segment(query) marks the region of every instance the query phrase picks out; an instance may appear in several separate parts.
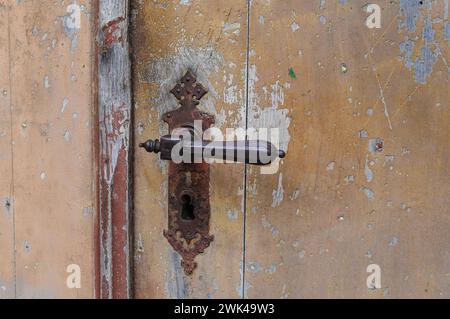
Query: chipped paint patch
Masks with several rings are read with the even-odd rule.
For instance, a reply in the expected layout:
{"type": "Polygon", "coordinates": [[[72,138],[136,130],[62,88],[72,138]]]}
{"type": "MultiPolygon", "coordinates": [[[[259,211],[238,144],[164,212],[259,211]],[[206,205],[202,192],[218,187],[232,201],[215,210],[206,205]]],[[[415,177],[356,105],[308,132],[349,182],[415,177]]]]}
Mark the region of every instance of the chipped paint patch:
{"type": "Polygon", "coordinates": [[[225,83],[223,95],[224,101],[227,104],[236,104],[240,101],[242,100],[242,90],[239,90],[237,85],[235,84],[234,83],[234,75],[230,73],[231,74],[226,74],[223,79],[225,83]]]}
{"type": "Polygon", "coordinates": [[[344,177],[344,181],[347,183],[352,183],[354,180],[354,176],[352,175],[348,175],[344,177]]]}
{"type": "Polygon", "coordinates": [[[44,76],[43,82],[44,88],[49,89],[51,86],[50,80],[48,75],[44,76]]]}
{"type": "Polygon", "coordinates": [[[125,18],[121,17],[117,17],[117,18],[113,20],[108,22],[107,24],[102,27],[103,42],[104,50],[111,47],[113,44],[117,43],[122,44],[124,39],[123,31],[125,18]]]}
{"type": "Polygon", "coordinates": [[[368,138],[368,132],[364,129],[363,129],[359,131],[359,137],[362,138],[368,138]]]}
{"type": "Polygon", "coordinates": [[[173,250],[169,250],[169,267],[166,273],[166,286],[165,288],[167,297],[173,299],[184,299],[188,297],[188,283],[185,279],[184,272],[181,265],[181,258],[179,254],[173,250]]]}
{"type": "Polygon", "coordinates": [[[336,164],[334,161],[329,163],[328,162],[326,169],[328,172],[334,171],[336,164]]]}
{"type": "MultiPolygon", "coordinates": [[[[214,47],[199,48],[179,47],[175,54],[156,60],[148,65],[143,73],[139,74],[139,80],[148,83],[154,83],[158,84],[157,92],[151,102],[157,110],[160,119],[163,114],[178,107],[178,103],[176,99],[170,92],[180,78],[185,74],[186,70],[191,69],[196,75],[198,82],[203,84],[207,88],[208,92],[198,107],[204,111],[217,115],[215,126],[219,128],[224,124],[225,116],[223,109],[218,109],[220,103],[217,103],[219,99],[219,93],[216,91],[215,86],[210,80],[210,76],[219,72],[225,65],[223,55],[214,47]]],[[[165,134],[166,126],[162,121],[158,121],[161,135],[165,134]]],[[[245,119],[245,109],[242,110],[241,120],[245,119]]],[[[227,96],[234,99],[234,97],[227,96]]]]}
{"type": "Polygon", "coordinates": [[[280,172],[278,180],[278,185],[276,189],[274,190],[272,194],[273,198],[272,205],[273,208],[278,207],[282,202],[284,198],[284,191],[282,182],[283,176],[282,172],[281,174],[280,172]]]}
{"type": "Polygon", "coordinates": [[[399,241],[398,237],[395,236],[390,240],[389,245],[390,246],[396,246],[399,242],[399,241]]]}
{"type": "MultiPolygon", "coordinates": [[[[433,67],[440,56],[447,66],[447,63],[439,47],[440,39],[436,39],[436,33],[432,24],[436,24],[436,20],[432,20],[432,11],[433,1],[427,0],[422,1],[412,0],[400,0],[400,18],[398,31],[405,34],[405,39],[400,45],[400,52],[404,61],[405,65],[408,69],[413,69],[414,80],[418,83],[425,84],[433,71],[433,67]],[[423,21],[423,27],[419,31],[417,27],[420,21],[423,21]],[[421,46],[416,45],[421,42],[421,46]],[[418,41],[419,38],[423,41],[418,41]]],[[[448,27],[448,12],[448,0],[446,0],[444,16],[444,30],[443,35],[447,41],[449,40],[447,31],[448,27]]]]}
{"type": "Polygon", "coordinates": [[[78,44],[78,35],[81,28],[81,9],[79,5],[74,1],[73,3],[68,5],[66,9],[67,15],[63,17],[63,22],[65,34],[70,38],[71,42],[71,50],[73,53],[76,49],[78,44]]]}
{"type": "Polygon", "coordinates": [[[366,178],[367,182],[370,183],[373,179],[373,171],[370,169],[369,164],[369,156],[367,153],[365,159],[365,164],[364,171],[366,178]]]}
{"type": "Polygon", "coordinates": [[[48,177],[46,172],[41,172],[40,177],[41,180],[43,181],[47,179],[48,177]]]}
{"type": "Polygon", "coordinates": [[[68,98],[64,98],[61,106],[61,113],[64,113],[69,103],[69,102],[68,98]]]}
{"type": "Polygon", "coordinates": [[[23,245],[23,247],[26,253],[27,253],[31,252],[31,248],[32,250],[30,243],[26,240],[24,240],[23,245]]]}
{"type": "Polygon", "coordinates": [[[380,138],[376,138],[374,139],[370,139],[368,145],[368,150],[373,153],[376,152],[382,152],[384,149],[384,141],[380,138]]]}
{"type": "Polygon", "coordinates": [[[238,216],[238,215],[237,211],[232,210],[228,210],[227,213],[228,219],[233,220],[237,220],[238,216]]]}
{"type": "MultiPolygon", "coordinates": [[[[270,141],[275,144],[279,142],[279,148],[287,152],[291,136],[289,132],[289,127],[291,123],[291,119],[289,116],[289,109],[278,109],[278,107],[284,106],[284,89],[288,87],[287,83],[283,85],[278,81],[271,85],[271,91],[264,87],[263,86],[264,97],[263,104],[270,103],[270,106],[266,107],[261,106],[261,99],[257,92],[256,85],[259,80],[257,74],[257,69],[255,64],[249,66],[248,81],[248,95],[249,107],[248,111],[249,127],[258,128],[277,129],[279,133],[279,141],[270,141]]],[[[240,126],[245,128],[245,122],[241,121],[240,126]]]]}
{"type": "Polygon", "coordinates": [[[191,5],[191,0],[180,0],[180,5],[188,6],[191,5]]]}
{"type": "Polygon", "coordinates": [[[266,273],[270,274],[274,274],[277,270],[277,266],[275,265],[271,265],[266,269],[266,273]]]}
{"type": "Polygon", "coordinates": [[[364,186],[365,187],[361,187],[360,190],[369,200],[373,200],[375,196],[374,192],[369,188],[364,186]]]}
{"type": "Polygon", "coordinates": [[[300,190],[296,189],[298,190],[296,190],[291,194],[290,198],[292,201],[298,199],[300,194],[300,190]]]}
{"type": "Polygon", "coordinates": [[[92,205],[91,206],[87,206],[82,209],[82,213],[84,217],[88,217],[93,215],[94,211],[92,205]]]}
{"type": "Polygon", "coordinates": [[[66,142],[70,142],[72,138],[72,136],[70,132],[69,131],[65,131],[63,135],[63,136],[66,141],[66,142]]]}
{"type": "Polygon", "coordinates": [[[261,265],[257,262],[249,262],[247,265],[246,270],[252,273],[257,273],[261,271],[262,269],[261,265]]]}
{"type": "Polygon", "coordinates": [[[269,221],[265,215],[263,215],[261,219],[261,223],[262,225],[265,229],[269,229],[272,234],[272,237],[278,237],[279,233],[279,230],[272,225],[269,221]]]}

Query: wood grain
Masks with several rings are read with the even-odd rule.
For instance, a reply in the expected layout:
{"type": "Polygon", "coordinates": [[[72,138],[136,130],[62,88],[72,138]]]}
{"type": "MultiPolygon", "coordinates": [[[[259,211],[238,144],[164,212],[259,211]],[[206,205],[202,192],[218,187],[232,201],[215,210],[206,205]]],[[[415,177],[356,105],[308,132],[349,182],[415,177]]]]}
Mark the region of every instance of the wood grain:
{"type": "Polygon", "coordinates": [[[253,1],[250,13],[250,67],[255,69],[257,81],[250,81],[249,92],[254,92],[260,103],[249,110],[249,125],[262,123],[256,118],[271,108],[288,112],[290,137],[282,141],[289,149],[277,175],[261,175],[257,170],[249,170],[248,188],[246,242],[246,297],[273,298],[412,298],[449,297],[449,198],[449,118],[448,71],[445,60],[449,60],[448,44],[443,32],[443,23],[432,24],[435,32],[434,44],[442,49],[424,83],[420,67],[421,55],[420,46],[425,46],[423,28],[429,16],[433,19],[444,17],[443,1],[418,8],[417,31],[397,30],[398,22],[406,19],[398,2],[382,2],[382,28],[369,30],[364,24],[367,15],[363,1],[321,1],[280,1],[253,1]],[[378,264],[381,268],[381,289],[369,289],[366,284],[368,264],[378,264]],[[408,58],[400,48],[406,37],[412,39],[417,35],[418,39],[411,58],[420,62],[409,70],[406,65],[408,58]],[[377,138],[384,140],[383,152],[371,152],[370,140],[377,138]]]}
{"type": "MultiPolygon", "coordinates": [[[[135,139],[135,146],[140,142],[166,134],[167,129],[160,118],[164,113],[177,107],[177,100],[168,93],[189,67],[196,73],[198,81],[210,91],[203,99],[199,107],[216,115],[218,128],[236,127],[245,120],[246,35],[247,1],[230,0],[225,2],[213,1],[188,1],[184,2],[154,1],[150,2],[132,1],[132,32],[135,139]]],[[[216,239],[204,253],[196,258],[199,266],[191,277],[184,276],[179,257],[162,235],[167,226],[167,164],[158,160],[155,156],[136,149],[135,156],[135,198],[134,202],[135,232],[135,296],[141,298],[237,298],[242,294],[243,212],[244,166],[216,164],[211,167],[210,189],[211,193],[211,218],[210,231],[216,239]]]]}
{"type": "Polygon", "coordinates": [[[7,152],[1,166],[2,179],[0,189],[2,198],[10,196],[15,219],[15,229],[4,229],[11,226],[10,216],[6,221],[4,208],[1,217],[1,281],[7,281],[7,297],[28,298],[57,298],[94,297],[94,206],[93,185],[92,120],[91,72],[92,64],[91,6],[89,1],[77,1],[77,6],[68,7],[68,3],[49,1],[1,1],[0,10],[2,23],[7,23],[10,30],[9,41],[5,38],[3,30],[8,30],[6,24],[1,33],[1,70],[10,65],[10,87],[5,87],[5,76],[1,78],[1,87],[6,89],[7,99],[1,98],[1,124],[5,126],[5,119],[11,119],[10,126],[5,127],[7,135],[0,138],[2,147],[12,143],[12,154],[7,152]],[[81,267],[81,289],[69,289],[65,283],[69,274],[66,270],[72,263],[81,267]],[[15,248],[11,244],[11,230],[15,233],[15,248]],[[15,262],[12,266],[10,257],[15,249],[15,262]],[[11,273],[16,273],[15,282],[11,282],[11,273]],[[72,15],[80,12],[79,19],[72,15]],[[9,54],[5,57],[6,51],[9,44],[9,54]],[[3,166],[7,161],[10,170],[3,166]],[[15,168],[11,171],[11,159],[15,168]],[[13,116],[8,115],[10,106],[13,116]],[[15,284],[17,293],[12,293],[15,284]]]}
{"type": "Polygon", "coordinates": [[[13,197],[13,175],[12,167],[13,163],[12,152],[11,125],[11,104],[10,102],[11,94],[9,62],[9,39],[10,29],[8,23],[9,9],[8,4],[1,0],[0,5],[0,72],[2,75],[0,78],[0,177],[1,175],[0,184],[0,248],[1,252],[0,267],[0,298],[12,298],[15,296],[14,267],[14,212],[12,199],[13,197]]]}
{"type": "Polygon", "coordinates": [[[131,182],[130,178],[131,168],[130,160],[131,152],[131,94],[129,48],[128,32],[129,16],[129,2],[125,0],[106,0],[99,3],[99,31],[98,82],[99,168],[99,201],[100,223],[100,254],[101,298],[128,298],[132,297],[131,286],[131,269],[130,265],[131,237],[130,226],[131,222],[130,209],[131,205],[130,194],[131,182]]]}

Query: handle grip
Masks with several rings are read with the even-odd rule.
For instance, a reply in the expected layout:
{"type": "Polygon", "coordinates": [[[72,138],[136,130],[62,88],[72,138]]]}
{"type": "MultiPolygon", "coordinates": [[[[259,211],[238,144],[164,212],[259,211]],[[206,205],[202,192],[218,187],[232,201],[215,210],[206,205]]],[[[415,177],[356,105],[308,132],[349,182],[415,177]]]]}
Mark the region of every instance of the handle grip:
{"type": "Polygon", "coordinates": [[[174,160],[174,155],[178,157],[175,160],[182,158],[184,162],[195,163],[201,162],[206,159],[211,160],[220,160],[257,165],[268,165],[278,158],[284,158],[287,154],[283,151],[278,149],[271,143],[267,141],[259,140],[227,141],[214,141],[189,139],[185,140],[179,137],[170,135],[165,135],[159,140],[148,140],[147,142],[140,144],[140,147],[151,153],[160,153],[161,160],[174,160]]]}

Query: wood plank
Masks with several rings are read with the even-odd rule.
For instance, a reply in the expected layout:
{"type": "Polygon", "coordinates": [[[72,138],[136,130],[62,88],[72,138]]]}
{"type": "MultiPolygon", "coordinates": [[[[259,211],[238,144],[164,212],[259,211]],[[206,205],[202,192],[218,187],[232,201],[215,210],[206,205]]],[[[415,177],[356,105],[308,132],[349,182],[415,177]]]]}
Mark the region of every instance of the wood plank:
{"type": "Polygon", "coordinates": [[[130,236],[130,203],[130,149],[131,95],[129,49],[128,41],[129,5],[128,0],[106,0],[99,3],[99,40],[101,49],[98,56],[99,80],[98,94],[99,112],[99,180],[100,240],[101,298],[127,298],[131,297],[130,236]]]}
{"type": "Polygon", "coordinates": [[[58,2],[48,0],[36,1],[11,1],[10,6],[11,50],[12,131],[14,160],[14,195],[17,289],[17,298],[55,298],[94,297],[94,215],[95,208],[93,183],[96,175],[93,170],[92,123],[93,108],[91,91],[92,85],[92,18],[90,1],[58,2]],[[67,285],[67,267],[73,264],[79,265],[81,270],[81,289],[69,289],[67,285]]]}
{"type": "Polygon", "coordinates": [[[7,298],[14,298],[15,294],[14,271],[14,233],[13,186],[12,166],[11,113],[10,101],[11,93],[9,70],[9,37],[10,29],[8,24],[9,20],[8,16],[9,10],[8,1],[0,1],[0,74],[3,74],[0,78],[0,177],[1,175],[0,184],[0,249],[1,253],[0,264],[0,299],[7,298]]]}
{"type": "MultiPolygon", "coordinates": [[[[199,1],[146,1],[132,1],[132,18],[133,76],[135,124],[135,146],[149,138],[157,138],[168,131],[161,119],[162,114],[177,107],[177,100],[168,93],[189,67],[196,73],[198,81],[209,90],[199,107],[216,115],[218,128],[245,126],[245,94],[247,1],[233,0],[224,2],[203,0],[199,1]]],[[[226,298],[239,297],[242,292],[243,209],[244,166],[216,164],[211,167],[211,220],[210,229],[215,238],[210,247],[197,257],[198,267],[191,277],[186,277],[180,265],[180,258],[163,236],[163,230],[167,228],[167,164],[157,160],[155,156],[136,149],[135,158],[135,197],[134,201],[135,233],[135,295],[140,298],[226,298]]]]}
{"type": "Polygon", "coordinates": [[[245,284],[248,288],[245,297],[282,298],[340,297],[373,298],[448,297],[450,293],[449,276],[450,256],[448,252],[449,234],[449,122],[448,67],[445,61],[449,61],[448,41],[445,37],[444,2],[425,1],[423,8],[412,2],[381,2],[383,28],[370,30],[363,23],[369,14],[363,11],[363,1],[261,1],[252,1],[250,25],[250,86],[249,125],[261,126],[267,124],[289,130],[282,137],[282,147],[288,146],[288,154],[276,175],[262,175],[255,169],[250,169],[249,178],[245,284]],[[366,284],[368,264],[378,264],[381,268],[381,289],[369,289],[366,284]],[[380,137],[384,142],[383,151],[373,151],[370,146],[372,141],[380,137]],[[435,58],[421,58],[422,48],[430,49],[435,58]],[[404,24],[407,19],[416,20],[416,30],[404,24]],[[415,42],[415,48],[405,47],[405,38],[415,42]],[[436,34],[423,31],[428,22],[436,34]]]}

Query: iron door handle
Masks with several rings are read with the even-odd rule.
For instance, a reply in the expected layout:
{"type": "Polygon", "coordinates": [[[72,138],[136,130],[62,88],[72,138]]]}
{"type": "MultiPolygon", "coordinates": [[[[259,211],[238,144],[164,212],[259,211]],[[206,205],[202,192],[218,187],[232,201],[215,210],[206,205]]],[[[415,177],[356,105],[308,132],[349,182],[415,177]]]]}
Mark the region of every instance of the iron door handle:
{"type": "Polygon", "coordinates": [[[188,152],[184,159],[188,159],[190,163],[197,163],[196,157],[205,161],[218,160],[257,165],[269,165],[278,158],[284,158],[286,154],[283,150],[278,150],[273,144],[267,141],[261,140],[216,141],[202,140],[196,140],[193,138],[184,140],[180,137],[171,135],[166,135],[157,140],[149,140],[139,146],[150,153],[159,153],[162,160],[174,161],[174,147],[178,144],[178,151],[176,155],[182,156],[188,152]]]}
{"type": "Polygon", "coordinates": [[[168,228],[163,233],[170,244],[182,257],[182,265],[186,274],[191,276],[197,265],[195,257],[206,249],[215,238],[210,234],[209,223],[211,211],[209,194],[210,180],[210,164],[216,160],[238,162],[259,165],[267,165],[279,158],[284,158],[286,154],[275,147],[272,143],[261,140],[252,141],[250,136],[242,141],[208,141],[205,133],[215,121],[215,116],[196,108],[203,96],[207,94],[207,90],[197,80],[193,72],[188,70],[171,91],[181,106],[162,115],[162,120],[167,123],[172,134],[163,136],[159,139],[148,141],[139,145],[150,153],[159,153],[162,160],[170,161],[168,167],[168,228]]]}

